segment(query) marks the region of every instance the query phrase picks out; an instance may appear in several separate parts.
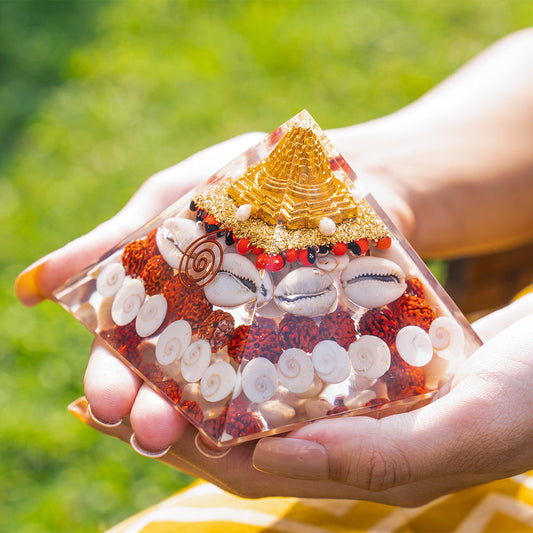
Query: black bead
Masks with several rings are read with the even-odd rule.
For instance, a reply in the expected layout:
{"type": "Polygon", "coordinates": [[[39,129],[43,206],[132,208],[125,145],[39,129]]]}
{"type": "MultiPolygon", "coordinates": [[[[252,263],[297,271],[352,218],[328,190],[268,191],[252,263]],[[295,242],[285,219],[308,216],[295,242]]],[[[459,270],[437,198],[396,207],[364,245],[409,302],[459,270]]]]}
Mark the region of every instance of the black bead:
{"type": "Polygon", "coordinates": [[[196,219],[198,222],[203,221],[206,215],[206,212],[202,209],[198,209],[196,212],[196,219]]]}
{"type": "Polygon", "coordinates": [[[359,245],[354,241],[352,241],[348,243],[347,244],[348,249],[356,255],[360,255],[361,253],[361,249],[359,245]]]}
{"type": "Polygon", "coordinates": [[[193,201],[195,200],[191,200],[189,207],[190,210],[194,212],[195,211],[197,210],[197,206],[195,202],[193,201]]]}
{"type": "Polygon", "coordinates": [[[235,243],[235,239],[231,230],[228,230],[226,233],[225,238],[225,242],[227,246],[230,246],[234,244],[235,243]]]}
{"type": "Polygon", "coordinates": [[[330,251],[331,247],[331,245],[320,245],[318,248],[319,253],[322,254],[326,254],[330,251]]]}
{"type": "Polygon", "coordinates": [[[307,258],[309,263],[311,264],[315,263],[316,259],[316,252],[314,248],[308,248],[307,251],[307,258]]]}
{"type": "Polygon", "coordinates": [[[206,223],[204,224],[206,233],[211,233],[220,230],[220,226],[216,224],[210,224],[206,223]]]}

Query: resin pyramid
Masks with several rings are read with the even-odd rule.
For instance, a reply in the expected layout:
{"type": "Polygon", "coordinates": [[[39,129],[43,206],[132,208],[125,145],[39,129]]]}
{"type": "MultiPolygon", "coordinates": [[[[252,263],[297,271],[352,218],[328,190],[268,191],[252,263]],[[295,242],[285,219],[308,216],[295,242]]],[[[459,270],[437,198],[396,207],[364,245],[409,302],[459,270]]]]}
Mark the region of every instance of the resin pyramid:
{"type": "Polygon", "coordinates": [[[425,404],[453,375],[457,366],[481,344],[466,320],[371,196],[359,187],[357,177],[307,112],[301,112],[193,191],[106,254],[56,292],[56,299],[113,350],[115,354],[172,404],[215,444],[225,446],[288,430],[318,418],[348,414],[385,415],[425,404]]]}

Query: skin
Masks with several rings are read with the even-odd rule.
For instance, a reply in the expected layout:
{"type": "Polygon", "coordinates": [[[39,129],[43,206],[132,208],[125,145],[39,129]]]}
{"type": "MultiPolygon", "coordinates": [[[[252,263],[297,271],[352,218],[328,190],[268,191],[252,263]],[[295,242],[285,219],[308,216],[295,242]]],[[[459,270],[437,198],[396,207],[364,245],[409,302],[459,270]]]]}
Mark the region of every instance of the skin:
{"type": "MultiPolygon", "coordinates": [[[[247,498],[276,495],[360,499],[405,506],[420,505],[439,496],[478,484],[520,473],[533,468],[533,414],[529,408],[533,401],[533,296],[527,296],[474,325],[485,343],[459,370],[452,384],[434,402],[418,410],[377,420],[365,417],[324,420],[299,429],[282,438],[273,437],[235,447],[225,458],[214,460],[200,455],[192,442],[196,432],[179,414],[95,340],[84,380],[86,396],[96,417],[110,423],[129,415],[138,443],[148,450],[161,450],[174,442],[175,467],[247,498]]],[[[533,68],[533,30],[525,30],[499,41],[416,102],[382,119],[326,133],[418,251],[423,257],[452,257],[508,249],[533,240],[533,153],[530,142],[533,137],[533,68]]],[[[23,304],[32,305],[51,295],[54,288],[230,160],[262,138],[262,134],[247,134],[210,148],[150,178],[116,217],[26,269],[16,281],[16,291],[23,304]]]]}

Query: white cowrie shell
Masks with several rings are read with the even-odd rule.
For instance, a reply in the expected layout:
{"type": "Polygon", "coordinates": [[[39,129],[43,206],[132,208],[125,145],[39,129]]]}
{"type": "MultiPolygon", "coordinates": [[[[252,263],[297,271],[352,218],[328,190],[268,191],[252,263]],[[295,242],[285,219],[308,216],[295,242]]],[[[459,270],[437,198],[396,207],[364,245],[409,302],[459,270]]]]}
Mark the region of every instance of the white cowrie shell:
{"type": "Polygon", "coordinates": [[[301,316],[307,316],[311,317],[323,315],[330,311],[337,299],[337,292],[331,277],[319,269],[310,267],[302,267],[288,273],[279,283],[274,292],[274,299],[279,308],[286,312],[301,316]]]}
{"type": "Polygon", "coordinates": [[[259,272],[251,261],[245,257],[239,254],[230,253],[224,255],[219,271],[212,281],[204,287],[204,293],[208,301],[214,305],[226,308],[233,308],[251,301],[257,298],[262,285],[262,281],[259,272]]]}
{"type": "Polygon", "coordinates": [[[188,246],[203,235],[202,231],[198,224],[191,220],[178,217],[170,218],[164,221],[162,226],[156,231],[156,243],[159,251],[167,263],[175,269],[179,269],[181,260],[188,246]]]}
{"type": "Polygon", "coordinates": [[[394,301],[402,295],[406,288],[405,275],[400,267],[391,261],[376,257],[364,256],[353,259],[344,270],[341,275],[341,281],[344,293],[350,301],[361,307],[368,308],[380,307],[394,301]]]}

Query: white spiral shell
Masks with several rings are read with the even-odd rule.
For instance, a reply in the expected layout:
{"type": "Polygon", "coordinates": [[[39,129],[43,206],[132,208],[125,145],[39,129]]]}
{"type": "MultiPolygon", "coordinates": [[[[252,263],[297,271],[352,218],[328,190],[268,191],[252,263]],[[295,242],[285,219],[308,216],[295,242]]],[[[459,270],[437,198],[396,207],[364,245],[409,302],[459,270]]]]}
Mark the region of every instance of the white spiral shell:
{"type": "Polygon", "coordinates": [[[295,348],[290,348],[282,353],[278,362],[278,375],[280,383],[290,391],[296,393],[303,393],[309,389],[313,383],[314,377],[314,368],[312,360],[303,350],[295,348]]]}
{"type": "Polygon", "coordinates": [[[207,368],[200,381],[200,392],[204,399],[209,402],[217,402],[229,396],[233,391],[236,379],[236,373],[232,366],[227,362],[223,361],[218,361],[207,368]]]}
{"type": "Polygon", "coordinates": [[[328,340],[323,340],[318,343],[313,350],[312,355],[312,361],[317,374],[325,383],[336,384],[341,382],[350,376],[351,369],[350,362],[347,351],[334,341],[328,340]]]}
{"type": "Polygon", "coordinates": [[[199,381],[205,373],[211,362],[211,348],[208,341],[204,340],[198,340],[189,345],[182,356],[181,363],[181,373],[184,379],[189,382],[192,383],[199,381]]]}
{"type": "Polygon", "coordinates": [[[460,356],[463,354],[465,341],[463,330],[456,321],[449,317],[442,316],[435,319],[432,323],[429,330],[429,336],[434,349],[436,350],[439,356],[445,359],[449,359],[454,356],[460,356]]]}
{"type": "Polygon", "coordinates": [[[184,352],[190,344],[192,335],[192,331],[188,322],[184,320],[178,320],[166,327],[159,337],[156,346],[155,352],[158,363],[163,366],[171,364],[180,359],[184,352]]]}
{"type": "Polygon", "coordinates": [[[276,393],[278,389],[278,376],[275,365],[265,358],[259,357],[248,362],[242,373],[242,389],[245,395],[253,402],[261,403],[271,399],[276,393]]]}
{"type": "Polygon", "coordinates": [[[363,335],[349,346],[348,351],[352,366],[357,374],[372,379],[376,379],[382,376],[390,368],[391,360],[390,350],[387,345],[381,338],[371,335],[363,335]]]}
{"type": "Polygon", "coordinates": [[[167,302],[164,296],[159,294],[147,297],[140,309],[137,315],[135,324],[137,333],[140,337],[146,337],[152,335],[162,324],[166,315],[167,309],[167,302]]]}
{"type": "Polygon", "coordinates": [[[401,357],[410,365],[418,367],[423,366],[429,363],[433,354],[433,347],[429,335],[421,328],[417,326],[407,326],[399,330],[396,339],[396,346],[401,357]]]}
{"type": "Polygon", "coordinates": [[[137,315],[142,305],[145,298],[145,292],[143,284],[140,280],[130,278],[125,280],[123,284],[116,294],[112,304],[111,313],[112,318],[115,323],[120,326],[124,326],[133,320],[137,315]]]}
{"type": "Polygon", "coordinates": [[[98,275],[96,282],[96,289],[99,294],[104,297],[110,297],[117,293],[124,281],[126,276],[124,268],[121,263],[111,263],[103,268],[98,275]]]}

